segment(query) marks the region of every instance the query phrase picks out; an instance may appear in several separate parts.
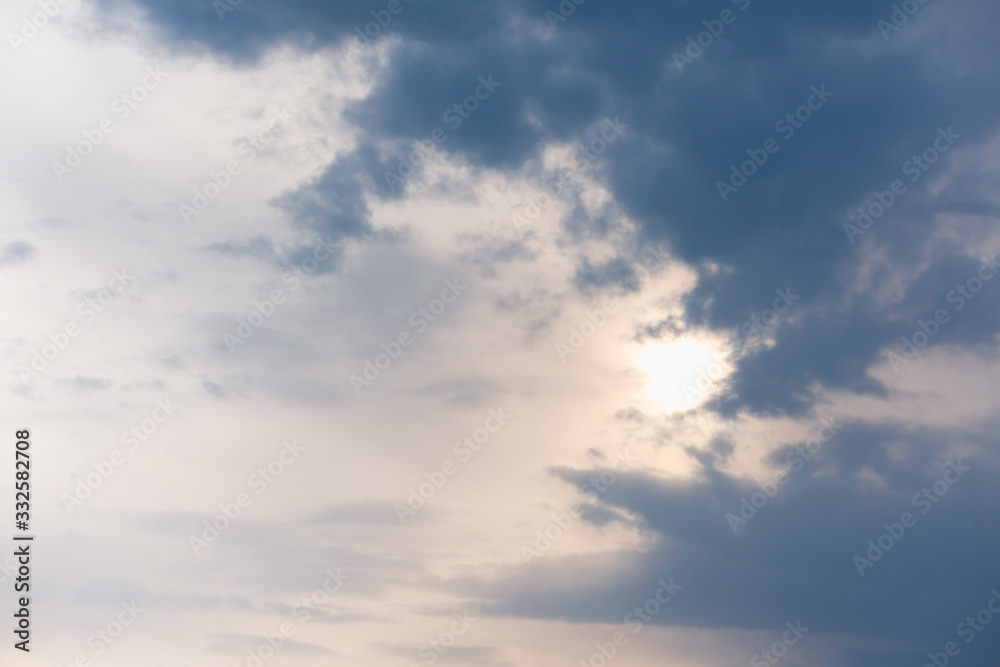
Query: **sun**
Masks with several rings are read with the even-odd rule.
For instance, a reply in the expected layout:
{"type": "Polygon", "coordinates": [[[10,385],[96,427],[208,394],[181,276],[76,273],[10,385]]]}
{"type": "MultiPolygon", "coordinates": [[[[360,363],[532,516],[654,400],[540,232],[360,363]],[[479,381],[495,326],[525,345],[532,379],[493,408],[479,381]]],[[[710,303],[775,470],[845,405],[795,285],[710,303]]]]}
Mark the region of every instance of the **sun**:
{"type": "Polygon", "coordinates": [[[727,373],[727,367],[709,345],[687,337],[670,343],[645,346],[639,353],[639,367],[647,376],[646,395],[666,411],[679,411],[693,408],[700,404],[718,388],[718,383],[727,373]]]}

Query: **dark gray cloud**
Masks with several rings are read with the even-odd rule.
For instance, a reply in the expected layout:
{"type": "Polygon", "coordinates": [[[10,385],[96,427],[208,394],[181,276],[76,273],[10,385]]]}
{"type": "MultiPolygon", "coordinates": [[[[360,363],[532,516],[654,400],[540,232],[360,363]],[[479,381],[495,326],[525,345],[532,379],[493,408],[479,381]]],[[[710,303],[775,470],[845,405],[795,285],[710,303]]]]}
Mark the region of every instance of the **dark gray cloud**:
{"type": "Polygon", "coordinates": [[[382,178],[380,166],[371,150],[358,150],[334,162],[314,183],[283,196],[275,203],[291,213],[294,222],[323,236],[332,235],[336,241],[349,236],[363,236],[371,231],[370,222],[370,211],[364,199],[365,192],[375,189],[382,178]]]}
{"type": "MultiPolygon", "coordinates": [[[[617,622],[654,593],[658,578],[672,576],[685,590],[651,621],[656,624],[722,628],[773,629],[799,617],[818,634],[898,641],[899,648],[877,659],[875,655],[838,656],[848,665],[919,663],[922,654],[954,639],[956,625],[983,607],[1000,580],[1000,572],[990,556],[1000,545],[992,510],[1000,504],[1000,495],[993,481],[1000,468],[992,437],[953,431],[859,424],[845,427],[798,471],[789,471],[790,480],[734,533],[726,514],[739,515],[742,500],[762,490],[754,483],[703,463],[699,476],[689,481],[669,481],[643,473],[626,473],[600,497],[608,513],[638,516],[636,526],[660,536],[657,547],[647,552],[621,552],[538,560],[528,568],[510,571],[493,583],[460,581],[457,589],[482,596],[482,613],[525,618],[553,618],[583,622],[617,622]],[[862,577],[853,556],[867,557],[868,540],[878,540],[889,524],[899,523],[904,512],[910,512],[917,520],[862,577]],[[960,459],[967,470],[940,496],[932,492],[950,460],[940,454],[942,445],[969,447],[976,454],[960,459]],[[936,498],[914,498],[928,488],[936,498]]],[[[962,652],[983,659],[1000,648],[1000,635],[985,633],[962,652]]],[[[594,471],[555,470],[557,476],[576,487],[595,475],[594,471]]],[[[793,447],[773,454],[774,469],[790,469],[785,462],[793,447]]]]}
{"type": "MultiPolygon", "coordinates": [[[[1000,98],[986,82],[997,80],[998,44],[982,26],[998,22],[1000,9],[968,0],[926,7],[896,34],[884,41],[875,23],[891,14],[891,6],[859,2],[801,5],[793,2],[705,5],[689,2],[585,3],[553,30],[544,15],[559,4],[539,1],[468,3],[425,0],[409,3],[380,34],[401,38],[396,55],[370,95],[348,108],[347,117],[362,131],[359,148],[330,165],[323,176],[278,200],[300,226],[338,238],[363,237],[371,232],[366,196],[399,197],[385,184],[384,171],[395,171],[399,158],[441,126],[446,109],[473,93],[479,76],[492,75],[503,84],[439,148],[472,164],[518,171],[550,140],[579,140],[604,117],[620,116],[630,129],[596,164],[622,207],[640,223],[644,238],[669,241],[682,259],[699,266],[709,261],[732,269],[703,275],[687,303],[688,321],[723,328],[737,326],[751,311],[764,309],[773,291],[793,284],[811,305],[794,330],[781,329],[776,351],[738,364],[732,393],[716,403],[717,409],[799,413],[809,408],[809,385],[877,392],[880,386],[865,376],[867,365],[899,336],[904,323],[890,320],[869,296],[844,294],[861,258],[842,230],[850,212],[901,175],[902,164],[932,143],[940,126],[962,135],[954,150],[978,146],[996,130],[1000,98]],[[672,56],[725,7],[735,11],[736,21],[680,73],[672,56]],[[772,136],[782,147],[724,204],[715,185],[772,136]],[[806,102],[815,85],[834,93],[792,137],[774,123],[806,102]]],[[[301,0],[279,4],[247,1],[220,21],[210,3],[136,1],[148,20],[175,48],[203,50],[249,65],[269,49],[290,43],[305,50],[349,46],[355,26],[364,26],[381,7],[337,5],[301,0]]],[[[963,251],[937,239],[942,214],[967,211],[996,220],[997,205],[977,164],[956,164],[952,152],[931,168],[869,232],[886,254],[886,271],[931,261],[913,286],[923,294],[948,287],[948,267],[961,265],[963,251]],[[951,168],[958,168],[963,183],[942,193],[928,189],[933,177],[951,168]]],[[[982,341],[1000,330],[995,308],[986,308],[932,343],[982,341]]],[[[581,288],[628,273],[623,262],[595,268],[580,262],[581,288]]],[[[601,220],[582,220],[577,211],[567,229],[600,228],[601,220]]]]}

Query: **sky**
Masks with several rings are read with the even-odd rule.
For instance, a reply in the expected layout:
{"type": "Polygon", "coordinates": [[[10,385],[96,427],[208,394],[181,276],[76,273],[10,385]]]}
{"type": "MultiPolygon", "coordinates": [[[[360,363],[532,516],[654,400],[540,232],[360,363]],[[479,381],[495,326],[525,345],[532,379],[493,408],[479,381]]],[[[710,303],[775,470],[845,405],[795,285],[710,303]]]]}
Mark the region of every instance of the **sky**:
{"type": "MultiPolygon", "coordinates": [[[[764,667],[986,667],[1000,663],[1000,486],[1000,308],[1000,41],[1000,5],[983,0],[876,2],[449,0],[11,0],[0,13],[0,125],[2,439],[13,453],[20,429],[30,431],[31,652],[15,648],[17,559],[0,555],[5,665],[188,667],[536,667],[764,667]]],[[[15,536],[15,468],[5,466],[0,482],[5,518],[15,536]]]]}

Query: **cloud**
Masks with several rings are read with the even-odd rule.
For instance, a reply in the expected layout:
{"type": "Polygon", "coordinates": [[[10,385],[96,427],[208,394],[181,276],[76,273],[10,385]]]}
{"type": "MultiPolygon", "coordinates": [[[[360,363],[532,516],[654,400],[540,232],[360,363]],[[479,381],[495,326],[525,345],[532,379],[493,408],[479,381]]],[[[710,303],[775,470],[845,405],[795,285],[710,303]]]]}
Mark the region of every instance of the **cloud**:
{"type": "Polygon", "coordinates": [[[108,389],[113,384],[110,379],[102,378],[93,378],[78,376],[71,380],[65,380],[60,383],[73,388],[82,390],[101,391],[108,389]]]}
{"type": "Polygon", "coordinates": [[[399,525],[398,520],[393,509],[393,502],[380,500],[363,500],[331,507],[318,513],[314,520],[323,523],[350,523],[399,525]]]}
{"type": "MultiPolygon", "coordinates": [[[[492,615],[585,622],[619,623],[659,577],[673,576],[684,588],[683,595],[651,621],[658,625],[753,629],[779,628],[786,620],[800,618],[821,633],[858,639],[891,639],[899,644],[890,654],[892,660],[919,660],[922,653],[948,641],[950,629],[987,597],[995,583],[982,558],[998,545],[996,536],[982,530],[982,508],[1000,504],[1000,497],[991,482],[1000,462],[988,436],[885,425],[859,424],[846,427],[800,473],[780,464],[793,449],[780,449],[771,458],[775,469],[786,469],[791,479],[733,533],[726,514],[740,515],[742,501],[763,490],[756,482],[705,463],[696,478],[674,481],[645,473],[626,473],[600,497],[609,512],[627,512],[658,537],[647,551],[554,557],[511,572],[490,583],[460,582],[461,590],[482,595],[481,611],[492,615]],[[869,540],[877,540],[908,511],[917,521],[860,575],[854,556],[868,557],[869,540]],[[956,438],[976,454],[947,460],[941,452],[942,440],[957,445],[956,438]],[[960,461],[968,469],[940,494],[947,464],[960,461]]],[[[576,487],[595,472],[560,470],[555,474],[576,487]]],[[[1000,646],[995,639],[981,639],[974,653],[983,657],[1000,646]]]]}
{"type": "MultiPolygon", "coordinates": [[[[442,654],[438,654],[436,662],[443,664],[470,665],[484,665],[488,667],[507,667],[517,663],[500,659],[501,651],[495,647],[485,646],[454,646],[442,654]]],[[[418,654],[422,646],[414,644],[382,643],[374,645],[381,654],[397,657],[403,659],[411,659],[418,654]]]]}
{"type": "Polygon", "coordinates": [[[0,240],[3,244],[0,248],[0,266],[9,266],[22,263],[36,254],[35,248],[23,241],[14,241],[7,244],[1,236],[0,240]]]}
{"type": "MultiPolygon", "coordinates": [[[[972,175],[977,168],[959,156],[995,133],[998,98],[966,85],[965,70],[987,78],[996,68],[997,43],[973,28],[988,12],[974,2],[953,3],[947,28],[968,35],[961,41],[938,46],[919,27],[940,19],[941,9],[927,7],[892,41],[883,40],[874,24],[888,9],[860,2],[806,8],[793,4],[734,6],[739,19],[707,53],[681,73],[671,58],[701,26],[706,10],[689,2],[580,5],[566,22],[549,27],[546,3],[497,1],[468,6],[443,0],[404,6],[406,13],[387,27],[380,39],[393,44],[388,64],[378,70],[371,93],[349,106],[345,114],[364,138],[353,152],[336,158],[319,178],[278,200],[297,223],[320,234],[364,238],[371,232],[371,201],[401,196],[387,188],[383,173],[395,171],[397,159],[443,123],[447,109],[473,93],[480,75],[494,75],[503,85],[438,147],[452,158],[478,167],[517,172],[553,142],[577,141],[608,116],[621,116],[629,134],[601,156],[600,170],[618,204],[638,224],[641,238],[669,241],[683,260],[695,266],[721,265],[726,271],[704,272],[686,301],[688,323],[727,330],[766,306],[772,291],[792,285],[808,304],[794,325],[782,325],[774,351],[738,364],[730,393],[713,404],[718,411],[802,414],[817,386],[878,393],[882,388],[865,373],[871,362],[900,335],[901,327],[863,293],[845,294],[859,262],[858,249],[846,240],[842,228],[850,213],[875,191],[901,176],[901,165],[935,139],[938,127],[956,127],[961,143],[928,171],[872,235],[893,270],[912,265],[929,252],[936,260],[913,279],[916,290],[949,266],[975,260],[937,237],[938,221],[944,210],[996,211],[995,195],[965,187],[957,201],[928,187],[952,169],[972,175]],[[716,187],[771,136],[782,146],[727,202],[721,201],[716,187]],[[822,89],[830,96],[807,122],[777,125],[822,89]],[[922,104],[929,94],[953,101],[947,111],[922,104]]],[[[177,45],[206,48],[241,62],[252,62],[267,50],[293,43],[306,50],[329,48],[332,57],[370,17],[364,12],[302,1],[241,7],[222,22],[207,8],[140,1],[148,21],[177,45]]],[[[577,284],[582,289],[615,281],[629,270],[622,258],[597,267],[580,256],[577,284]]],[[[1000,330],[997,319],[980,315],[966,321],[982,341],[1000,330]]],[[[565,221],[568,230],[582,223],[577,210],[565,221]]],[[[583,218],[583,229],[600,230],[600,222],[583,218]]]]}
{"type": "Polygon", "coordinates": [[[245,242],[226,242],[209,244],[208,249],[214,252],[236,258],[248,257],[259,260],[275,260],[277,256],[276,252],[270,240],[263,236],[257,236],[245,242]]]}
{"type": "MultiPolygon", "coordinates": [[[[262,644],[266,644],[266,637],[235,633],[214,633],[212,637],[213,643],[206,647],[211,652],[221,654],[231,654],[244,653],[248,650],[255,650],[262,644]]],[[[285,639],[279,649],[282,654],[301,655],[321,655],[332,656],[339,654],[321,645],[289,639],[285,639]]]]}

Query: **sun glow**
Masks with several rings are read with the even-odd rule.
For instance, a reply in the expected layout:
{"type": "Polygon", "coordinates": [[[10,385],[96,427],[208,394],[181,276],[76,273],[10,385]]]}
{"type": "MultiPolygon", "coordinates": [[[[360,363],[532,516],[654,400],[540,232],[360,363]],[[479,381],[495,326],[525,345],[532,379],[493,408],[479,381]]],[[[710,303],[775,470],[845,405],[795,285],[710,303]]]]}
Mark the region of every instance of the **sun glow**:
{"type": "Polygon", "coordinates": [[[640,351],[639,366],[648,376],[646,392],[660,407],[669,411],[679,411],[695,407],[712,394],[728,371],[727,367],[710,347],[693,339],[681,339],[671,343],[648,346],[640,351]]]}

